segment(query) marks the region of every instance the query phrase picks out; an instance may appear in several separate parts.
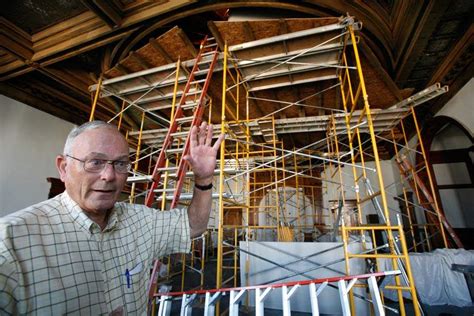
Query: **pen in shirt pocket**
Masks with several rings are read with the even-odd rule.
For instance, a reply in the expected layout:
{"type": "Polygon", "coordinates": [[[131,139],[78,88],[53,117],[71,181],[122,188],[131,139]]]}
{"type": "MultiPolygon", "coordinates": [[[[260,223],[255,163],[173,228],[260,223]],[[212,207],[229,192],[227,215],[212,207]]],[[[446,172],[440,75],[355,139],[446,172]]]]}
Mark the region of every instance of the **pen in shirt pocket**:
{"type": "Polygon", "coordinates": [[[136,274],[137,274],[142,271],[143,267],[142,261],[141,263],[140,261],[132,270],[126,269],[125,274],[127,284],[127,288],[130,288],[131,286],[131,277],[136,274]]]}

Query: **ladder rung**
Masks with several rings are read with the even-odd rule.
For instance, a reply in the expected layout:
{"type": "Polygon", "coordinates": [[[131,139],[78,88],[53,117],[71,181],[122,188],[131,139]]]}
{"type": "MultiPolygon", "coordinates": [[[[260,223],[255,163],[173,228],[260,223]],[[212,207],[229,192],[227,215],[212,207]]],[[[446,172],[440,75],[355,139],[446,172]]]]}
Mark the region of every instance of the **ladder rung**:
{"type": "Polygon", "coordinates": [[[177,169],[177,167],[173,166],[175,167],[166,167],[158,168],[157,170],[161,172],[174,171],[178,170],[177,169]]]}
{"type": "Polygon", "coordinates": [[[210,43],[212,44],[208,44],[202,47],[205,48],[216,47],[217,45],[217,43],[210,43]]]}
{"type": "Polygon", "coordinates": [[[199,94],[203,91],[201,90],[195,90],[191,91],[187,91],[189,92],[185,95],[187,96],[188,95],[194,95],[199,94]]]}
{"type": "Polygon", "coordinates": [[[175,121],[179,123],[183,123],[190,122],[195,118],[191,116],[183,116],[185,117],[176,118],[175,121]]]}
{"type": "Polygon", "coordinates": [[[383,289],[396,290],[411,290],[411,288],[407,286],[388,285],[387,285],[383,287],[385,288],[383,289]]]}
{"type": "MultiPolygon", "coordinates": [[[[228,269],[232,270],[236,268],[233,266],[222,266],[223,269],[228,269]]],[[[238,266],[237,269],[239,269],[238,266]]],[[[233,252],[235,252],[234,250],[233,252]]]]}
{"type": "Polygon", "coordinates": [[[176,137],[185,136],[189,134],[189,131],[185,131],[183,132],[179,132],[171,133],[171,136],[176,137]]]}
{"type": "Polygon", "coordinates": [[[196,84],[201,83],[206,81],[206,79],[200,79],[198,80],[192,81],[191,84],[196,84]]]}
{"type": "Polygon", "coordinates": [[[132,176],[127,178],[127,182],[130,183],[139,183],[150,182],[152,180],[152,176],[148,175],[143,175],[145,176],[132,176]]]}
{"type": "MultiPolygon", "coordinates": [[[[209,51],[211,52],[206,52],[201,54],[202,57],[203,55],[203,57],[212,55],[216,52],[214,51],[209,51]]],[[[204,63],[208,63],[211,61],[204,61],[204,63]]]]}
{"type": "Polygon", "coordinates": [[[166,153],[169,154],[175,153],[179,153],[183,152],[184,148],[182,147],[178,148],[171,148],[166,150],[166,153]]]}
{"type": "MultiPolygon", "coordinates": [[[[172,108],[172,104],[165,104],[163,105],[155,106],[151,107],[147,107],[147,110],[150,111],[155,111],[159,110],[168,109],[172,108]]],[[[198,102],[187,102],[189,103],[185,103],[180,107],[185,110],[192,108],[198,104],[198,102]]],[[[177,104],[176,107],[178,106],[177,104]]]]}
{"type": "Polygon", "coordinates": [[[191,109],[195,107],[195,106],[199,104],[198,102],[193,102],[189,103],[186,103],[181,106],[182,109],[185,110],[191,109]]]}
{"type": "Polygon", "coordinates": [[[164,189],[163,188],[159,189],[155,189],[154,192],[157,193],[164,193],[162,192],[171,193],[173,192],[177,189],[173,188],[168,188],[164,189]]]}

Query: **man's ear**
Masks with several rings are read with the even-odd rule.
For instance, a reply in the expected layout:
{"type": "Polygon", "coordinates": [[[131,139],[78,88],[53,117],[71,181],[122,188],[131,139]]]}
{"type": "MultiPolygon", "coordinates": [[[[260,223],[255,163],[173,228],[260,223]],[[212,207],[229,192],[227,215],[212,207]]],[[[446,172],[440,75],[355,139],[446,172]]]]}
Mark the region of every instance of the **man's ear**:
{"type": "Polygon", "coordinates": [[[67,163],[66,161],[66,157],[62,155],[58,155],[56,158],[56,166],[58,170],[60,177],[60,179],[64,182],[65,182],[66,172],[66,167],[67,163]]]}

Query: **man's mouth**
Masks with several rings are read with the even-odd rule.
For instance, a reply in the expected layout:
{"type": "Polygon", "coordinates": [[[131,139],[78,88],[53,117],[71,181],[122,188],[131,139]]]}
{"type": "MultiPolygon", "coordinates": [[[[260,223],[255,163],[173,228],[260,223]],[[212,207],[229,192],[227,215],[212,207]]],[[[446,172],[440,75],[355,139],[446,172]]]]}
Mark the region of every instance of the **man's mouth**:
{"type": "Polygon", "coordinates": [[[94,189],[95,192],[108,193],[112,193],[116,191],[112,189],[107,190],[101,189],[94,189]]]}

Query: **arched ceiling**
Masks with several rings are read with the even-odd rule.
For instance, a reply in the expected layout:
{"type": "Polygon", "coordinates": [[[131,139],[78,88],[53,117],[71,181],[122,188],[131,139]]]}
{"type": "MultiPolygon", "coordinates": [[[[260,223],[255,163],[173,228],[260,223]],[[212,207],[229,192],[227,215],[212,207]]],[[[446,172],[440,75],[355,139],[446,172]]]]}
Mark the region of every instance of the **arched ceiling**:
{"type": "MultiPolygon", "coordinates": [[[[139,49],[178,25],[189,39],[191,46],[206,34],[210,34],[207,21],[224,21],[235,15],[262,15],[278,18],[339,17],[348,13],[363,24],[360,46],[371,68],[373,80],[381,80],[397,93],[399,98],[421,90],[436,82],[450,86],[450,92],[425,105],[426,111],[437,112],[473,75],[473,29],[471,16],[474,11],[474,2],[470,0],[444,1],[381,0],[377,1],[308,0],[304,1],[225,1],[167,0],[155,1],[131,0],[72,0],[68,1],[52,0],[37,2],[20,0],[4,3],[0,20],[1,33],[0,50],[0,92],[10,97],[72,122],[79,123],[86,121],[90,110],[91,96],[87,88],[96,81],[99,76],[139,49]]],[[[111,110],[99,106],[98,118],[109,118],[111,110]]],[[[130,119],[129,123],[132,127],[136,123],[130,119]]]]}

